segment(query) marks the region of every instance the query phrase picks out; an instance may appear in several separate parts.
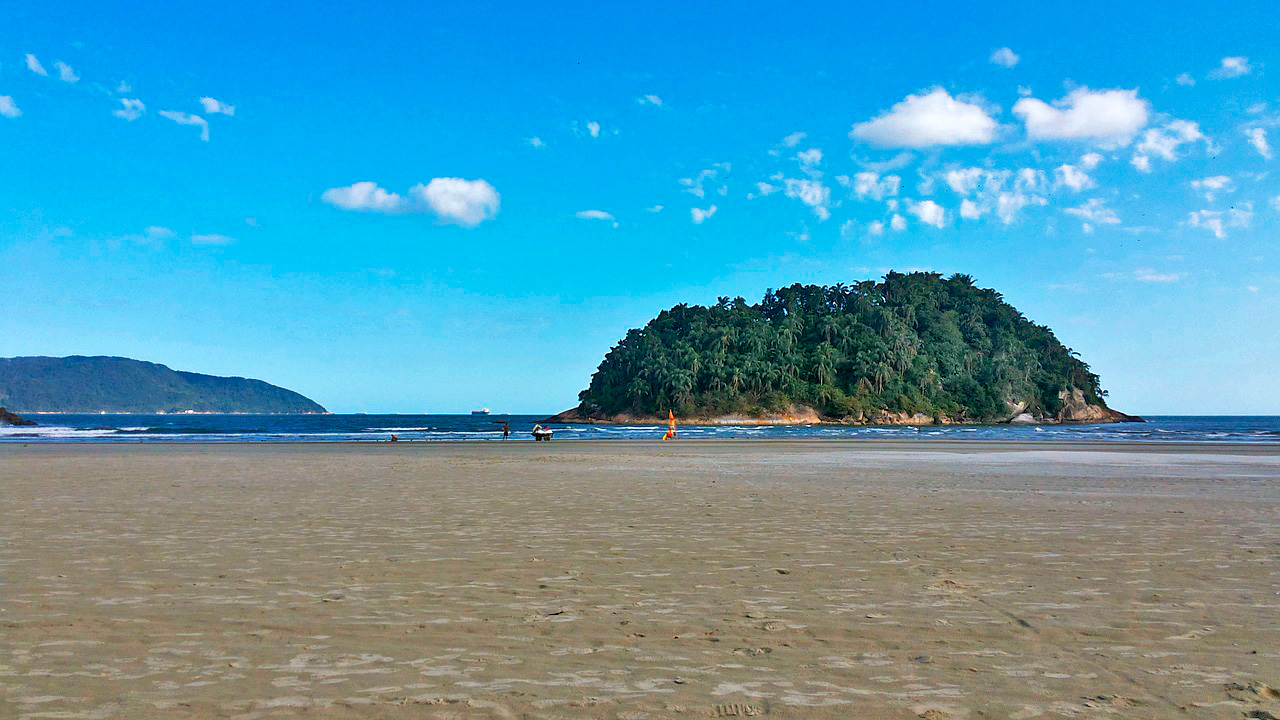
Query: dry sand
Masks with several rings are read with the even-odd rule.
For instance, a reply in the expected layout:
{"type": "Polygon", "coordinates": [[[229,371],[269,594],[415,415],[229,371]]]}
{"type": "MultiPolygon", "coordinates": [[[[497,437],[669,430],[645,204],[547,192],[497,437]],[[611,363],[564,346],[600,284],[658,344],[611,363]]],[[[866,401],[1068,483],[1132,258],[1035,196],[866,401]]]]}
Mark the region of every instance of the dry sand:
{"type": "Polygon", "coordinates": [[[1280,718],[1280,456],[1275,449],[743,441],[736,442],[329,446],[0,446],[0,718],[694,718],[764,716],[783,718],[1280,718]]]}

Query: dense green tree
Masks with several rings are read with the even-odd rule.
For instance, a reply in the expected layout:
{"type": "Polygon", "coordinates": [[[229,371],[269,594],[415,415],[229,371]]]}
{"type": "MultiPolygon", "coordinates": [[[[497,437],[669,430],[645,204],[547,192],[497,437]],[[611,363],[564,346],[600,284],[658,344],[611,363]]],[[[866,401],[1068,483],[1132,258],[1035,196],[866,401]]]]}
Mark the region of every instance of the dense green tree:
{"type": "Polygon", "coordinates": [[[607,354],[580,397],[582,413],[594,416],[663,414],[669,407],[684,415],[755,414],[806,404],[833,418],[858,418],[883,410],[941,415],[962,420],[986,421],[1006,418],[1021,403],[1030,411],[1050,415],[1060,409],[1060,391],[1080,389],[1090,403],[1106,407],[1098,377],[1046,327],[1031,322],[993,290],[976,287],[970,276],[889,272],[882,281],[828,287],[797,285],[768,291],[758,304],[722,297],[711,307],[679,305],[661,313],[641,329],[633,329],[607,354]]]}

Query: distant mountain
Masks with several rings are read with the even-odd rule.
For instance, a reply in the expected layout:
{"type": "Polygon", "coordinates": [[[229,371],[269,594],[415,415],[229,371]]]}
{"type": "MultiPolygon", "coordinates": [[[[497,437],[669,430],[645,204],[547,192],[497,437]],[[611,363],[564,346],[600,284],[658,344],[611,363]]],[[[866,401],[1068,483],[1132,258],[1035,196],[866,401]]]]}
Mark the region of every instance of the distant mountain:
{"type": "Polygon", "coordinates": [[[164,365],[125,358],[97,356],[72,356],[63,358],[47,357],[0,358],[0,404],[15,412],[118,413],[167,413],[186,412],[274,414],[307,414],[327,412],[324,407],[296,392],[258,380],[239,377],[223,377],[173,370],[164,365]]]}

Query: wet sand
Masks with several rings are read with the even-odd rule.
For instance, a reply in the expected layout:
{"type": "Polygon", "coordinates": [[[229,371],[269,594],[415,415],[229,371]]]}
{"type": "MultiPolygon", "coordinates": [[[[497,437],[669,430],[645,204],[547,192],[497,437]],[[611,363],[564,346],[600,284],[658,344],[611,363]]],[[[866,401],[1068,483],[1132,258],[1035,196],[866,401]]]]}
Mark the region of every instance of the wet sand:
{"type": "Polygon", "coordinates": [[[839,442],[558,443],[472,445],[0,446],[0,718],[838,718],[1280,718],[1280,449],[1240,448],[839,442]]]}

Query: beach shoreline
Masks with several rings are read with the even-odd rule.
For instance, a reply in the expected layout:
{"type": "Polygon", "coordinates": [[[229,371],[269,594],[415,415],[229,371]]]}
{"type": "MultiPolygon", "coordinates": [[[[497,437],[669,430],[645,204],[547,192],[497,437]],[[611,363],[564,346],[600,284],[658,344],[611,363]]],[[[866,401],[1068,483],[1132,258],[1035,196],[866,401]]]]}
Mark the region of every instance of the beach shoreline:
{"type": "Polygon", "coordinates": [[[754,716],[786,718],[1171,717],[1239,718],[1252,711],[1280,712],[1273,689],[1280,685],[1280,572],[1280,447],[1256,445],[806,439],[578,442],[0,444],[0,717],[329,718],[693,718],[754,716]]]}
{"type": "Polygon", "coordinates": [[[102,450],[117,448],[128,451],[144,448],[243,448],[251,447],[328,448],[386,447],[391,448],[468,448],[480,453],[529,448],[531,452],[551,452],[555,446],[599,447],[601,452],[631,446],[644,448],[659,447],[669,449],[692,446],[703,448],[788,448],[818,452],[853,449],[874,450],[903,450],[915,448],[945,452],[1010,452],[1048,450],[1113,452],[1218,454],[1223,455],[1280,456],[1280,443],[1262,442],[1067,440],[1034,441],[913,437],[892,438],[732,437],[689,437],[670,442],[656,434],[653,439],[619,438],[580,438],[559,435],[552,442],[535,444],[530,439],[501,440],[401,439],[397,441],[376,437],[367,440],[309,441],[287,440],[219,440],[215,442],[196,442],[181,440],[127,440],[58,442],[9,440],[0,444],[0,455],[7,449],[91,448],[102,450]]]}

